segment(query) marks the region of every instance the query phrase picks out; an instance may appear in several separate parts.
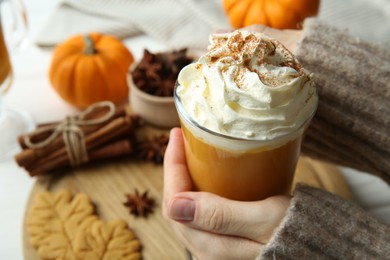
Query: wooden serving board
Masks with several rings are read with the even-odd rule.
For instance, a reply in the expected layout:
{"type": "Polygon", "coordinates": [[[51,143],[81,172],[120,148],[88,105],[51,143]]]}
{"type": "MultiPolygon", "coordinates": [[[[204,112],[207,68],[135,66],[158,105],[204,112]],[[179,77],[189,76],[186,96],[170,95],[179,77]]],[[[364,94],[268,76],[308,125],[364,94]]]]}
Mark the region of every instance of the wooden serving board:
{"type": "MultiPolygon", "coordinates": [[[[124,219],[140,240],[143,247],[142,254],[144,259],[185,259],[185,249],[176,238],[170,227],[163,218],[161,205],[162,201],[163,179],[163,166],[136,160],[132,158],[123,158],[94,164],[67,171],[55,176],[47,176],[39,177],[33,187],[24,214],[28,214],[37,192],[47,190],[55,192],[62,188],[68,189],[74,194],[81,192],[87,194],[92,202],[96,205],[97,215],[105,221],[110,221],[116,219],[124,219]],[[146,218],[134,217],[124,205],[126,193],[134,193],[135,188],[141,192],[148,190],[148,194],[156,200],[156,206],[153,213],[146,218]]],[[[301,181],[317,187],[321,187],[349,199],[351,196],[343,178],[335,166],[310,159],[302,157],[299,161],[297,168],[295,182],[301,181]]],[[[26,260],[35,260],[39,258],[35,250],[30,244],[25,222],[23,228],[23,247],[26,260]]]]}

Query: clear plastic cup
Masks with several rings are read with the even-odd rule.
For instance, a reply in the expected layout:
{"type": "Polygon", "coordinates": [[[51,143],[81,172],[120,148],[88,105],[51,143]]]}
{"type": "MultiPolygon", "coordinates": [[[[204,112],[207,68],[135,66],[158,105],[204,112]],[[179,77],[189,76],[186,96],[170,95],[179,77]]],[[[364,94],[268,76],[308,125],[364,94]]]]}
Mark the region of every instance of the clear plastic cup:
{"type": "Polygon", "coordinates": [[[174,98],[177,111],[179,116],[184,137],[185,153],[189,171],[194,186],[194,190],[210,192],[233,200],[248,201],[262,200],[273,195],[290,194],[295,171],[305,130],[308,126],[315,111],[311,115],[298,129],[284,136],[271,140],[243,139],[229,136],[214,132],[196,123],[186,112],[176,91],[179,83],[176,83],[174,98]]]}

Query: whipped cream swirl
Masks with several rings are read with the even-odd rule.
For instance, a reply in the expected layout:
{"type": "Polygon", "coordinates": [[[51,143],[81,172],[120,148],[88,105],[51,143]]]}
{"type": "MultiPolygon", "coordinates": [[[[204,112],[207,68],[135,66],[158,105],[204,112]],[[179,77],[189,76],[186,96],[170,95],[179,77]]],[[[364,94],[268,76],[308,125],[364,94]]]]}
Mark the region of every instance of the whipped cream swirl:
{"type": "Polygon", "coordinates": [[[198,61],[183,68],[178,77],[178,84],[176,93],[189,117],[200,125],[214,132],[238,138],[262,140],[269,140],[290,134],[299,128],[312,117],[318,102],[314,83],[290,51],[277,41],[263,34],[244,31],[236,31],[232,33],[210,35],[211,44],[207,53],[200,57],[198,61]]]}

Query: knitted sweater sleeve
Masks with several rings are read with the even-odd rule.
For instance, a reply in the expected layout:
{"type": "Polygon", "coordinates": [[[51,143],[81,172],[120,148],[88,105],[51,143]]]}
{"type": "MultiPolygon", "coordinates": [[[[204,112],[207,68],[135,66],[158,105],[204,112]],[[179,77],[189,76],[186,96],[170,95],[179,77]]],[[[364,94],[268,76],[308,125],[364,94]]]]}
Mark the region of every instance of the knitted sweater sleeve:
{"type": "Polygon", "coordinates": [[[376,219],[351,202],[344,200],[337,196],[322,190],[302,185],[298,185],[286,216],[276,231],[268,244],[264,247],[259,256],[259,259],[390,259],[390,227],[377,221],[376,219]]]}
{"type": "MultiPolygon", "coordinates": [[[[315,19],[308,19],[305,23],[302,39],[297,50],[297,57],[307,70],[311,72],[319,90],[319,107],[305,138],[302,151],[311,156],[342,164],[376,174],[389,183],[390,179],[390,53],[377,46],[362,42],[349,36],[346,32],[332,28],[315,19]]],[[[261,251],[259,259],[390,259],[390,227],[382,223],[350,201],[346,201],[326,191],[303,185],[297,185],[287,214],[280,225],[275,231],[269,243],[261,251]]]]}
{"type": "Polygon", "coordinates": [[[371,44],[352,37],[347,32],[329,26],[316,19],[312,18],[305,21],[303,35],[297,48],[296,55],[298,59],[308,71],[312,73],[319,92],[319,106],[305,137],[302,149],[303,153],[316,158],[325,160],[375,174],[390,184],[390,51],[382,46],[371,44]]]}

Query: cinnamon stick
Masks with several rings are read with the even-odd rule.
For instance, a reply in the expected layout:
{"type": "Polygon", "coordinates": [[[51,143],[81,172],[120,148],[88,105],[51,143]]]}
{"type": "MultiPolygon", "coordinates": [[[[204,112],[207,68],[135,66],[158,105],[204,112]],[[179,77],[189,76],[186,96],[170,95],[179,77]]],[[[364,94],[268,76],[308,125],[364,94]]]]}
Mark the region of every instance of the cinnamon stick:
{"type": "MultiPolygon", "coordinates": [[[[117,118],[111,121],[97,130],[86,135],[84,140],[86,147],[87,152],[107,142],[112,141],[121,137],[125,136],[129,136],[134,130],[134,125],[131,116],[117,118]]],[[[38,149],[27,149],[18,154],[15,158],[18,164],[23,167],[28,171],[33,171],[34,169],[42,167],[41,165],[44,165],[48,162],[54,162],[61,161],[60,157],[61,158],[68,157],[66,148],[64,144],[55,150],[54,151],[53,147],[45,149],[44,148],[38,149]]],[[[58,143],[54,144],[54,141],[52,146],[58,147],[58,143]]]]}
{"type": "MultiPolygon", "coordinates": [[[[86,131],[85,136],[85,140],[87,148],[92,148],[97,146],[113,138],[118,136],[117,130],[122,134],[130,132],[133,128],[137,126],[138,122],[138,116],[130,116],[128,115],[124,117],[119,117],[109,121],[105,124],[101,125],[92,131],[86,131]],[[119,129],[122,127],[124,129],[119,129]]],[[[23,150],[15,156],[16,163],[21,166],[27,168],[34,164],[41,163],[40,161],[42,158],[47,159],[55,157],[66,153],[65,142],[64,144],[63,136],[59,135],[54,141],[47,146],[43,148],[39,148],[35,149],[29,148],[23,150]]]]}
{"type": "MultiPolygon", "coordinates": [[[[98,118],[102,117],[107,110],[106,108],[97,108],[89,113],[84,117],[79,119],[84,120],[89,120],[98,118]]],[[[115,112],[112,118],[113,119],[128,115],[128,113],[125,105],[121,105],[117,107],[116,108],[115,112]]],[[[50,133],[51,134],[48,130],[48,132],[43,132],[32,137],[31,140],[33,143],[37,143],[42,141],[49,137],[50,133]]],[[[100,123],[102,124],[91,125],[87,125],[81,126],[81,130],[82,129],[84,133],[88,133],[94,131],[106,123],[100,123]]],[[[22,149],[28,149],[28,147],[25,142],[25,135],[20,135],[18,139],[19,144],[22,149]]],[[[61,122],[50,122],[52,123],[47,123],[41,124],[37,126],[38,130],[41,127],[53,127],[59,124],[61,122]]]]}
{"type": "MultiPolygon", "coordinates": [[[[121,156],[129,155],[134,151],[134,146],[130,139],[122,139],[108,144],[106,144],[90,151],[88,155],[89,159],[88,163],[89,162],[121,156]]],[[[28,175],[33,176],[43,175],[55,170],[71,166],[68,156],[61,156],[47,161],[43,164],[37,165],[36,168],[30,170],[28,175]]]]}

